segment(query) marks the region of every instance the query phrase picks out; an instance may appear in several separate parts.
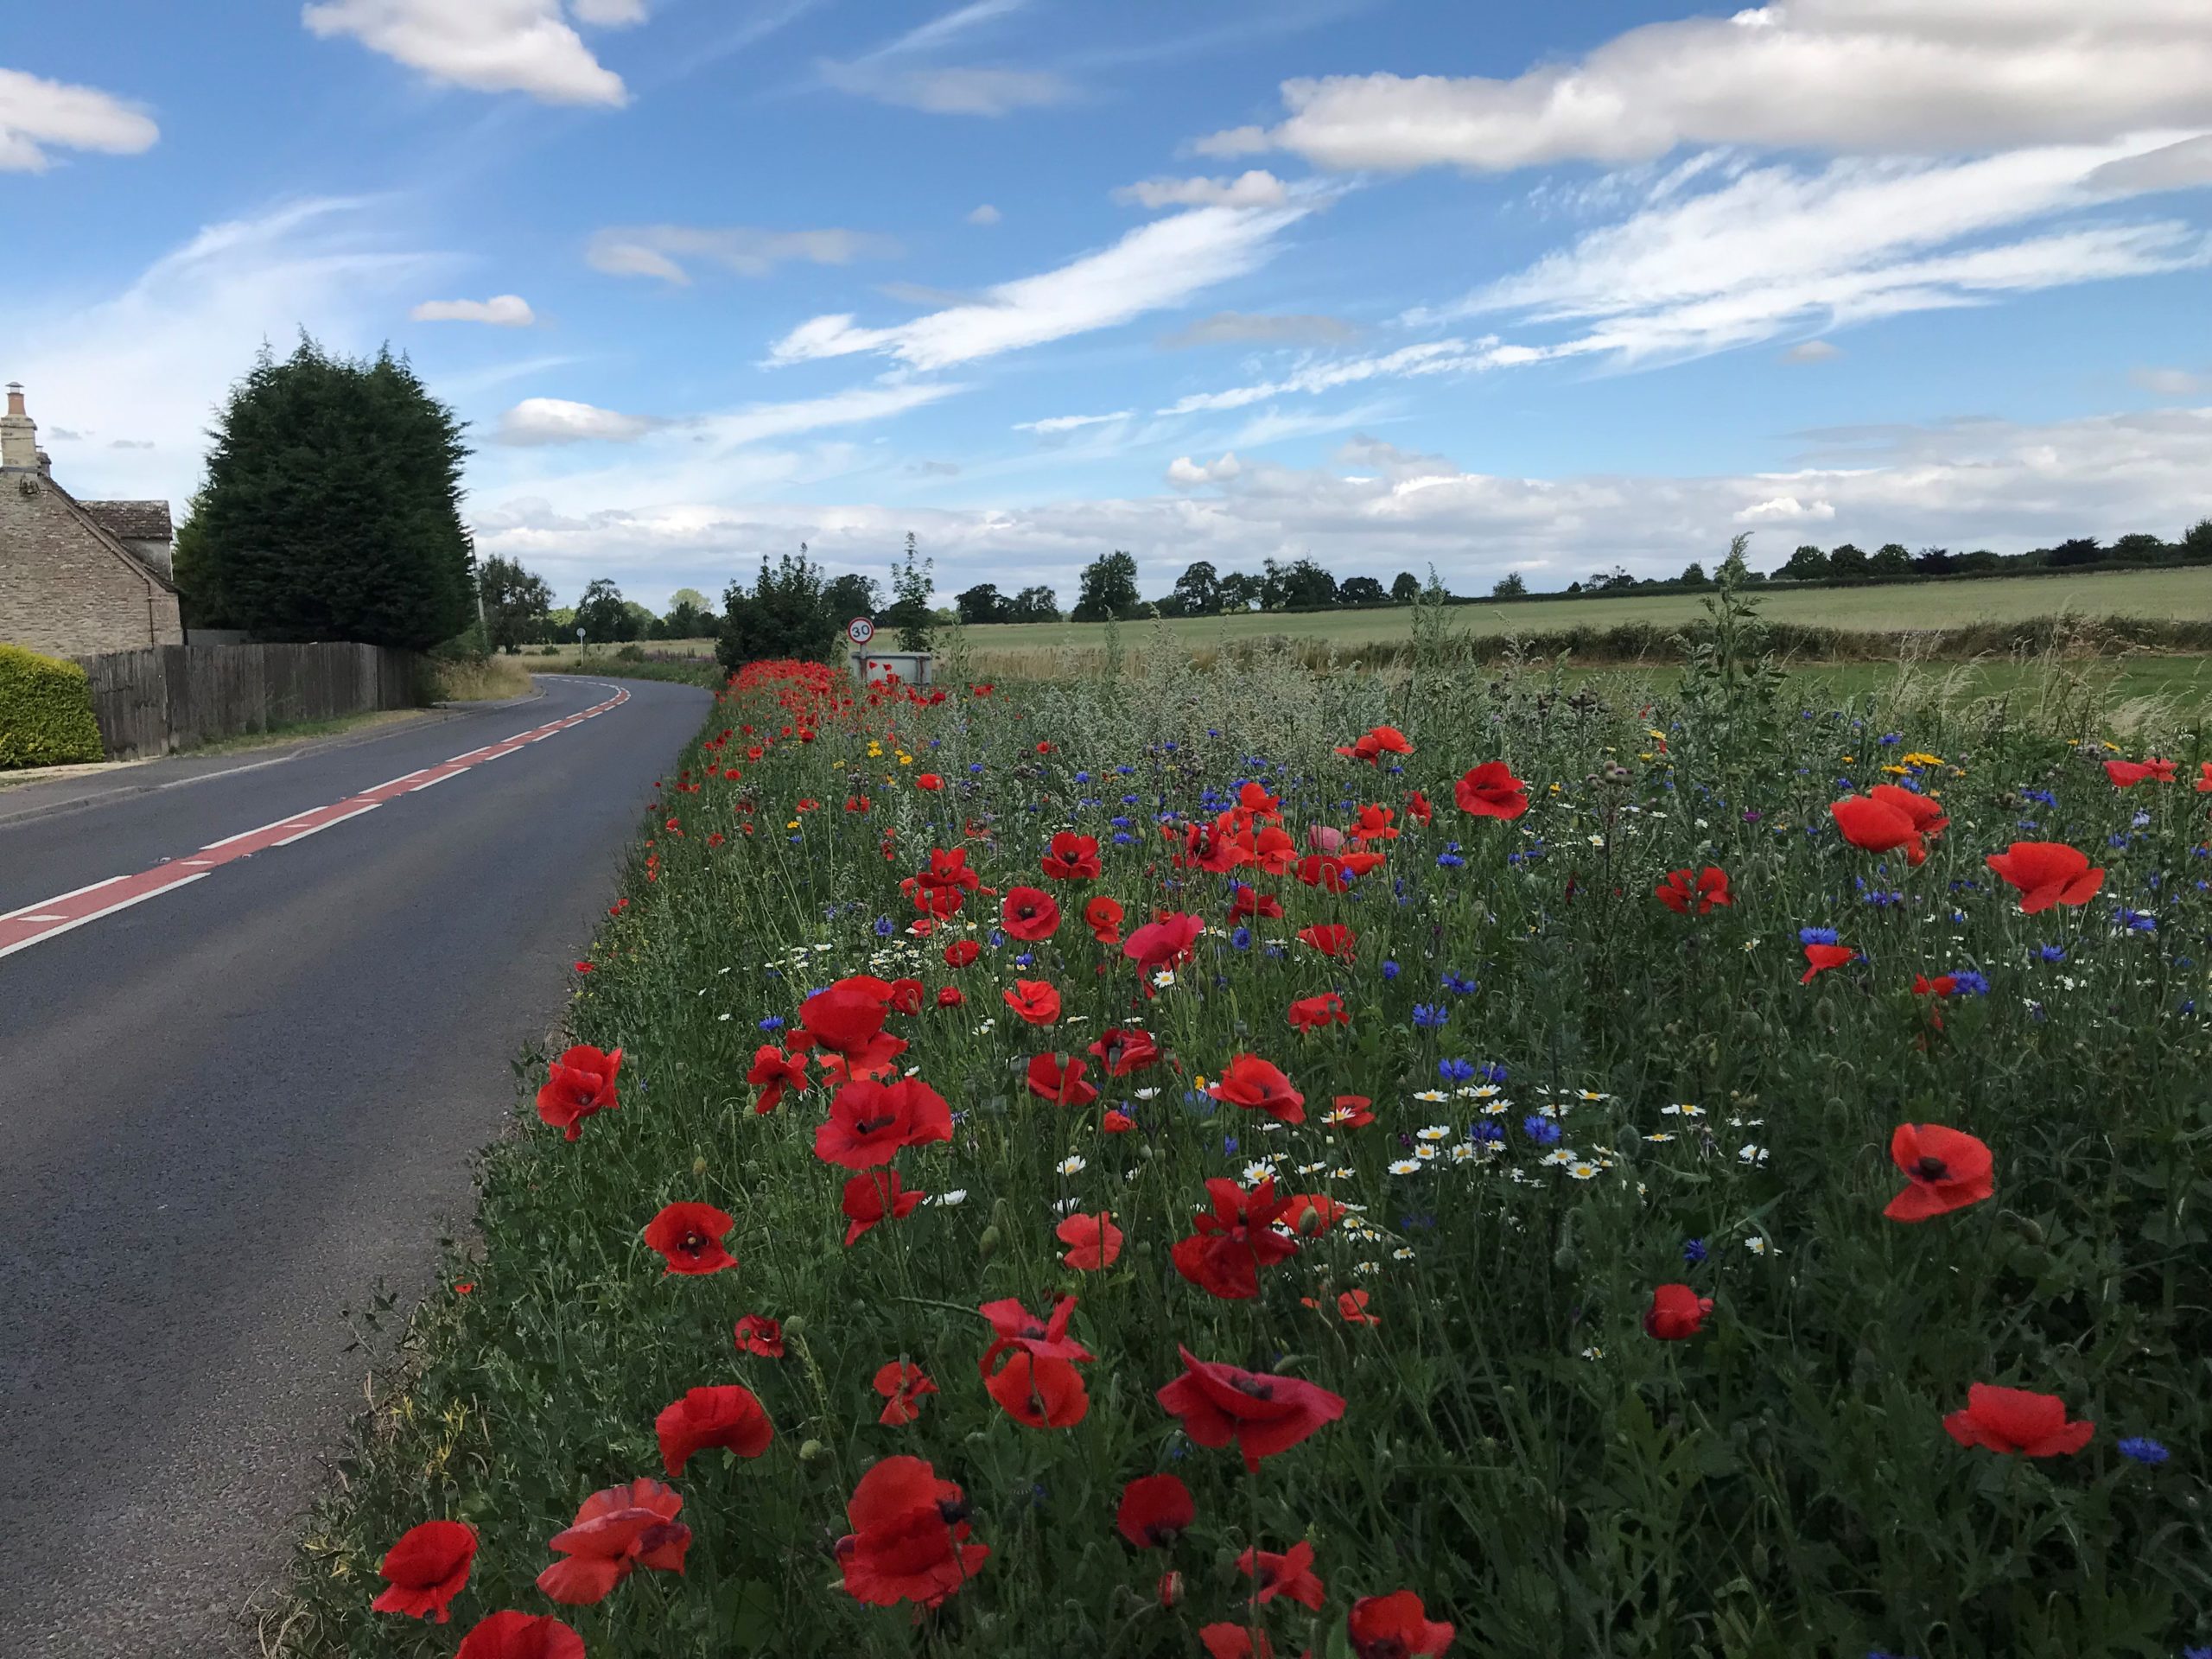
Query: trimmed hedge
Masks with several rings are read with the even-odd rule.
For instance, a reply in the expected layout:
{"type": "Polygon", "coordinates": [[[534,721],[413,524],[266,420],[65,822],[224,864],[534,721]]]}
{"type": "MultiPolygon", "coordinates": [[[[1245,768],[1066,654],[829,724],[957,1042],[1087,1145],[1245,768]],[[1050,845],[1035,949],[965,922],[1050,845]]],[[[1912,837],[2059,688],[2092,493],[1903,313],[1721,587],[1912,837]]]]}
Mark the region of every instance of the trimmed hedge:
{"type": "Polygon", "coordinates": [[[0,644],[0,770],[102,760],[105,749],[94,718],[87,676],[81,666],[16,646],[0,644]]]}

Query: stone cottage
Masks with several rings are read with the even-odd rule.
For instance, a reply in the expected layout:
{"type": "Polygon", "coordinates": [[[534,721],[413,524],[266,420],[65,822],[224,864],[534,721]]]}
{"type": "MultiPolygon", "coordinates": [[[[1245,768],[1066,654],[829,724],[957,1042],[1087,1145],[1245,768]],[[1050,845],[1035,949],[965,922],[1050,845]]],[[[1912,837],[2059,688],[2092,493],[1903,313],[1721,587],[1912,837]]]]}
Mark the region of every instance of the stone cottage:
{"type": "Polygon", "coordinates": [[[79,501],[52,478],[49,457],[37,448],[35,425],[28,414],[22,386],[8,385],[6,415],[0,417],[0,641],[67,658],[184,643],[171,567],[172,527],[167,501],[79,501]]]}

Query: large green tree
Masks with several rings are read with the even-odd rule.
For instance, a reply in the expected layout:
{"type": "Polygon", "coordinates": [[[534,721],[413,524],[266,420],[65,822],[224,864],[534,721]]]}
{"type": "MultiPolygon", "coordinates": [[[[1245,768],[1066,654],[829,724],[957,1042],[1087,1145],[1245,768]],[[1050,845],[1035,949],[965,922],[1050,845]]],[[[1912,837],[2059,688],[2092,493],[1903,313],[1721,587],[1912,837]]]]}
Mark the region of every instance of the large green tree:
{"type": "Polygon", "coordinates": [[[1079,595],[1071,618],[1077,621],[1098,621],[1135,614],[1140,606],[1136,560],[1128,552],[1116,550],[1094,561],[1081,571],[1079,595]]]}
{"type": "Polygon", "coordinates": [[[515,653],[523,645],[541,642],[549,634],[551,592],[546,582],[516,562],[496,555],[484,560],[477,575],[489,644],[494,649],[515,653]]]}
{"type": "Polygon", "coordinates": [[[586,643],[606,644],[634,640],[640,635],[637,614],[613,580],[601,578],[588,583],[575,608],[575,626],[582,631],[586,643]]]}
{"type": "Polygon", "coordinates": [[[716,655],[724,668],[733,673],[749,662],[783,658],[819,661],[829,658],[845,618],[830,606],[821,569],[812,563],[804,546],[797,556],[785,554],[772,569],[764,556],[755,583],[749,593],[741,583],[733,582],[726,591],[716,655]]]}
{"type": "Polygon", "coordinates": [[[474,619],[468,543],[459,512],[463,428],[448,408],[431,397],[407,362],[384,352],[371,361],[334,356],[305,336],[291,356],[280,361],[266,349],[232,391],[213,429],[190,574],[194,608],[276,641],[347,640],[421,650],[458,634],[474,619]]]}

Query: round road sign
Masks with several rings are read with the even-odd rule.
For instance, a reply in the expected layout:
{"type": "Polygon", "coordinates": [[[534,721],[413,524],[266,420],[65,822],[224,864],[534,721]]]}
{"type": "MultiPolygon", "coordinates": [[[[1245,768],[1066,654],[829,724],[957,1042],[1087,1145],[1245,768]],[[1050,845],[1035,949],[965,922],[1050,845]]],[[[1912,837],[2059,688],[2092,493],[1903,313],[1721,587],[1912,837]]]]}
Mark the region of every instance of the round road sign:
{"type": "Polygon", "coordinates": [[[849,639],[854,645],[865,646],[873,638],[876,628],[870,617],[861,616],[854,619],[849,624],[846,631],[849,639]]]}

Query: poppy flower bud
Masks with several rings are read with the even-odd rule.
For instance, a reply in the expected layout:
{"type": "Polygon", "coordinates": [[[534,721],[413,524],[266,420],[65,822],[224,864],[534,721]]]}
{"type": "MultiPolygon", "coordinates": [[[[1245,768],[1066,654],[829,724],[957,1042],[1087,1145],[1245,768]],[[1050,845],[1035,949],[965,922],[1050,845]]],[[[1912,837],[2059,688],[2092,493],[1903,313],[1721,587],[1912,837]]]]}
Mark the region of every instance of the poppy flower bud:
{"type": "Polygon", "coordinates": [[[802,1463],[812,1463],[820,1459],[825,1453],[825,1446],[817,1440],[810,1439],[804,1442],[799,1450],[799,1458],[802,1463]]]}
{"type": "Polygon", "coordinates": [[[804,1337],[806,1328],[806,1321],[804,1314],[793,1314],[782,1320],[782,1332],[787,1338],[804,1337]]]}
{"type": "Polygon", "coordinates": [[[708,1168],[708,1161],[704,1155],[695,1157],[691,1170],[695,1176],[705,1175],[708,1168]]]}
{"type": "Polygon", "coordinates": [[[994,1224],[986,1227],[978,1239],[978,1252],[980,1259],[987,1261],[995,1255],[1001,1241],[1001,1235],[999,1228],[994,1224]]]}
{"type": "Polygon", "coordinates": [[[1185,1592],[1184,1577],[1180,1572],[1171,1570],[1161,1576],[1158,1586],[1159,1605],[1164,1609],[1174,1607],[1183,1599],[1185,1592]]]}

